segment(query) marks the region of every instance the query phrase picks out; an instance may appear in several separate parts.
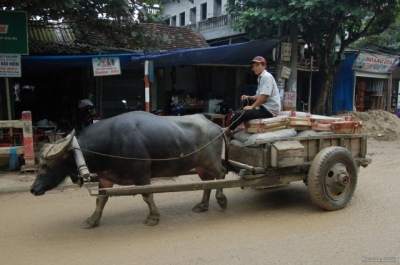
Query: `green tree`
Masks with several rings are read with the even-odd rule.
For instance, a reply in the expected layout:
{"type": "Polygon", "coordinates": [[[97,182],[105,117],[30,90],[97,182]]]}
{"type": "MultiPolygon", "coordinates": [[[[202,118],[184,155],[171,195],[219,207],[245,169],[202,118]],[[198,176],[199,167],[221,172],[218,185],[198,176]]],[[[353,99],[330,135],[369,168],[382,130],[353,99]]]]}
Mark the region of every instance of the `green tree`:
{"type": "Polygon", "coordinates": [[[325,114],[325,106],[328,94],[331,88],[334,75],[338,71],[344,55],[345,48],[362,37],[374,36],[381,33],[393,24],[400,9],[399,0],[344,0],[340,1],[332,0],[240,0],[233,5],[229,5],[228,9],[231,13],[241,15],[234,27],[238,29],[245,29],[249,34],[251,38],[257,38],[274,35],[280,31],[286,34],[285,28],[289,28],[290,23],[299,23],[299,34],[311,49],[311,53],[317,61],[322,81],[318,100],[312,112],[319,114],[325,114]]]}
{"type": "Polygon", "coordinates": [[[154,5],[159,3],[157,0],[140,0],[136,1],[130,0],[29,0],[2,0],[0,3],[0,9],[5,10],[26,11],[30,20],[40,20],[45,22],[52,21],[57,21],[65,23],[69,23],[74,27],[76,36],[79,37],[81,31],[89,31],[102,33],[117,41],[117,46],[133,49],[138,49],[149,50],[156,49],[160,43],[170,41],[168,34],[161,34],[145,31],[138,21],[151,23],[154,22],[161,22],[159,12],[154,12],[154,5]]]}
{"type": "Polygon", "coordinates": [[[398,55],[400,52],[400,13],[398,13],[395,23],[389,26],[389,28],[383,32],[381,34],[369,37],[365,37],[361,38],[350,46],[357,49],[370,49],[379,51],[384,52],[389,54],[398,55]]]}

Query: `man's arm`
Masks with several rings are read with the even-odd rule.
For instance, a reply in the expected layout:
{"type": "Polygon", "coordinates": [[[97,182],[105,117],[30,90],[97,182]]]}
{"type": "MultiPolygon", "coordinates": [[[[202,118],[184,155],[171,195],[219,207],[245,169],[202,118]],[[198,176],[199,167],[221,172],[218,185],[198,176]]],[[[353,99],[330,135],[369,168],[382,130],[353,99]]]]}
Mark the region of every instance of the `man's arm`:
{"type": "Polygon", "coordinates": [[[247,98],[250,100],[254,100],[255,102],[250,106],[246,106],[243,108],[245,111],[253,109],[259,106],[265,102],[268,98],[268,95],[262,94],[261,94],[257,96],[248,96],[247,98]]]}

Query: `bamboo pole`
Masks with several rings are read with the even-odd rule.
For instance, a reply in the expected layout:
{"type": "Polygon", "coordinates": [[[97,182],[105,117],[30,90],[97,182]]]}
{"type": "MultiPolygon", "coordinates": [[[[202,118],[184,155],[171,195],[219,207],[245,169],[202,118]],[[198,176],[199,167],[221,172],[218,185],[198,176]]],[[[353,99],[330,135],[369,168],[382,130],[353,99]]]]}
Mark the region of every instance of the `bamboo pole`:
{"type": "Polygon", "coordinates": [[[310,72],[309,87],[308,104],[308,112],[311,113],[311,98],[312,84],[312,80],[313,64],[313,56],[311,56],[310,59],[310,72]]]}
{"type": "MultiPolygon", "coordinates": [[[[8,120],[12,120],[11,105],[10,96],[10,92],[9,81],[8,77],[5,77],[6,96],[7,100],[7,110],[8,120]]],[[[11,128],[9,128],[9,134],[11,138],[13,135],[13,129],[11,128]]]]}

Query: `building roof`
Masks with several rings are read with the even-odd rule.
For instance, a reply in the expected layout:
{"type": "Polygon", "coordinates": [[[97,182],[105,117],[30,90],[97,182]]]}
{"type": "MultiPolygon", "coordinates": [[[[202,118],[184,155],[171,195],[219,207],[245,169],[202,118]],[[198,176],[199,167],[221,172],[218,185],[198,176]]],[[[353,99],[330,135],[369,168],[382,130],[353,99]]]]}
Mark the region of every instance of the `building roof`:
{"type": "MultiPolygon", "coordinates": [[[[79,55],[102,54],[129,53],[139,52],[135,50],[124,47],[123,43],[134,39],[120,35],[116,37],[119,41],[116,41],[112,38],[104,34],[80,30],[80,34],[76,34],[70,24],[52,24],[34,21],[30,21],[28,25],[29,55],[79,55]]],[[[189,28],[183,27],[177,27],[160,24],[154,24],[144,23],[139,25],[147,32],[152,32],[161,35],[167,34],[169,36],[166,42],[161,42],[157,50],[162,51],[166,51],[178,49],[197,48],[209,47],[206,41],[198,34],[189,28]]]]}
{"type": "Polygon", "coordinates": [[[179,27],[160,24],[152,24],[146,23],[148,24],[142,24],[144,27],[158,34],[162,34],[166,32],[171,35],[175,36],[175,40],[161,45],[162,50],[168,51],[173,50],[192,48],[200,48],[211,47],[202,36],[194,31],[190,28],[186,27],[179,27]]]}

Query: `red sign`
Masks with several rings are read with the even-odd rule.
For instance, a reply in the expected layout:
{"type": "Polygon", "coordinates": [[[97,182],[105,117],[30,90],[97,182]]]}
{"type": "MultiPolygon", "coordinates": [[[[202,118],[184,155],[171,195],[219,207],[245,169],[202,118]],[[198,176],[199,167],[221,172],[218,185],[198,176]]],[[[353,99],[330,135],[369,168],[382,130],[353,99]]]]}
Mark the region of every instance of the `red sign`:
{"type": "Polygon", "coordinates": [[[368,53],[360,53],[354,63],[352,69],[355,70],[370,72],[379,73],[392,73],[397,66],[400,61],[398,56],[387,55],[368,53]]]}
{"type": "Polygon", "coordinates": [[[296,110],[296,93],[286,92],[284,94],[284,110],[296,110]]]}

